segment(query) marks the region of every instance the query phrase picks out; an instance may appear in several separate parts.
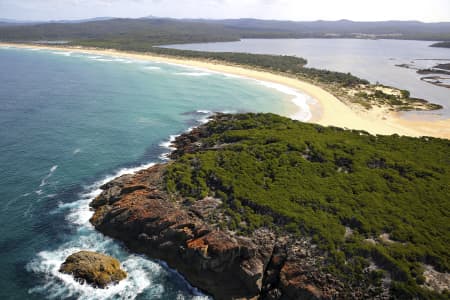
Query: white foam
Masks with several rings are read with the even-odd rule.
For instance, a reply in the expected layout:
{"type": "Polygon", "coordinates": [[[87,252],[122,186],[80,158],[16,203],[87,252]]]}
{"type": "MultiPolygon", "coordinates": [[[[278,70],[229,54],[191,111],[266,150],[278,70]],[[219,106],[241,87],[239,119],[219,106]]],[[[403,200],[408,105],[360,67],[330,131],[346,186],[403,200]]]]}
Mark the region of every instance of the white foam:
{"type": "MultiPolygon", "coordinates": [[[[49,280],[47,284],[30,289],[30,293],[40,293],[48,291],[49,298],[54,299],[69,297],[69,295],[76,295],[80,299],[107,299],[114,295],[122,298],[133,299],[150,285],[150,280],[143,275],[144,272],[140,266],[145,266],[148,268],[161,268],[157,264],[140,257],[129,255],[123,262],[123,266],[129,275],[126,280],[105,290],[99,290],[79,283],[70,276],[63,274],[58,271],[60,265],[67,256],[82,249],[103,252],[111,250],[120,252],[120,247],[115,244],[112,240],[95,231],[89,220],[93,213],[89,208],[89,204],[93,198],[101,193],[100,186],[116,177],[129,173],[133,173],[139,170],[152,166],[154,164],[147,164],[136,167],[119,169],[114,175],[107,176],[88,187],[84,193],[80,195],[80,200],[73,203],[65,204],[60,204],[57,210],[71,209],[66,219],[71,223],[78,226],[77,231],[78,237],[64,244],[54,251],[45,251],[38,253],[37,257],[27,265],[27,269],[32,272],[45,274],[49,280]]],[[[52,168],[54,172],[57,168],[52,168]]]]}
{"type": "MultiPolygon", "coordinates": [[[[30,289],[29,292],[43,294],[50,299],[62,299],[66,298],[89,299],[109,299],[113,298],[126,299],[134,299],[153,283],[150,275],[157,276],[161,273],[161,266],[151,261],[135,255],[129,255],[122,263],[122,267],[128,274],[127,278],[118,284],[110,286],[106,289],[96,289],[86,284],[82,284],[78,282],[70,275],[59,272],[59,267],[64,261],[66,257],[75,252],[82,250],[86,250],[86,248],[75,245],[72,247],[69,246],[65,248],[60,248],[54,251],[44,251],[39,253],[36,259],[27,265],[27,270],[36,273],[44,273],[48,279],[47,283],[30,289]]],[[[94,240],[81,240],[79,244],[96,245],[98,237],[94,237],[94,240]]],[[[164,289],[162,286],[154,284],[151,288],[159,290],[159,295],[163,294],[164,289]]],[[[96,250],[102,252],[102,247],[112,247],[107,243],[103,242],[96,250]]]]}
{"type": "Polygon", "coordinates": [[[166,141],[160,143],[159,146],[168,150],[170,151],[168,151],[163,153],[158,157],[162,160],[166,160],[165,161],[169,160],[169,156],[171,151],[175,150],[175,147],[172,146],[172,144],[179,135],[170,135],[169,139],[166,141]]]}
{"type": "Polygon", "coordinates": [[[128,63],[126,64],[131,63],[134,61],[130,60],[121,58],[114,58],[114,61],[117,62],[128,63]]]}
{"type": "Polygon", "coordinates": [[[103,62],[114,62],[115,60],[116,59],[101,58],[95,58],[92,60],[103,62]]]}
{"type": "Polygon", "coordinates": [[[308,95],[297,90],[284,85],[266,81],[264,81],[241,75],[239,75],[210,70],[205,68],[189,66],[173,63],[163,63],[168,65],[172,65],[186,69],[194,70],[197,72],[181,72],[175,73],[176,75],[193,76],[203,76],[210,75],[214,74],[221,75],[227,78],[239,79],[243,79],[256,82],[261,85],[265,86],[269,88],[275,89],[280,92],[288,95],[293,96],[292,102],[300,109],[294,114],[290,117],[293,119],[304,121],[311,119],[312,115],[309,105],[315,102],[313,98],[308,95]]]}
{"type": "Polygon", "coordinates": [[[176,140],[174,139],[179,135],[170,135],[169,140],[167,141],[162,142],[158,145],[164,148],[170,149],[174,149],[175,148],[171,146],[172,142],[176,140]]]}
{"type": "MultiPolygon", "coordinates": [[[[210,120],[210,116],[213,114],[211,113],[200,119],[197,121],[201,124],[205,124],[210,120]]],[[[189,131],[193,129],[194,128],[190,128],[189,131]]]]}
{"type": "Polygon", "coordinates": [[[116,62],[128,64],[138,62],[137,60],[129,59],[118,57],[102,55],[84,55],[81,57],[84,57],[95,61],[106,62],[116,62]]]}
{"type": "Polygon", "coordinates": [[[293,96],[292,101],[299,109],[296,113],[290,116],[293,119],[303,121],[307,121],[311,119],[312,115],[309,105],[315,102],[313,98],[308,95],[297,90],[284,85],[266,81],[264,81],[241,75],[220,72],[198,67],[188,66],[183,65],[179,64],[169,63],[165,63],[165,64],[178,66],[187,69],[194,70],[197,72],[181,72],[175,73],[175,75],[192,76],[206,76],[210,75],[215,74],[221,75],[227,78],[242,79],[257,82],[257,83],[266,87],[274,89],[280,92],[288,95],[293,96]]]}
{"type": "MultiPolygon", "coordinates": [[[[63,299],[67,298],[88,299],[134,299],[145,290],[149,294],[159,298],[165,293],[163,285],[155,283],[154,279],[162,276],[167,270],[157,263],[147,259],[142,256],[127,253],[118,243],[96,231],[89,221],[93,214],[89,207],[90,202],[101,193],[100,186],[121,175],[132,173],[151,167],[155,163],[149,163],[134,167],[121,169],[85,188],[85,192],[80,195],[80,200],[72,203],[59,204],[57,209],[50,213],[54,214],[69,210],[69,213],[66,218],[76,229],[75,237],[54,250],[40,252],[26,267],[28,271],[42,275],[46,278],[46,282],[29,290],[29,293],[43,294],[50,299],[63,299]],[[122,267],[128,274],[127,278],[116,285],[112,285],[106,289],[96,289],[86,284],[81,284],[68,275],[59,272],[59,267],[68,255],[81,250],[89,250],[108,254],[118,258],[122,261],[122,267]]],[[[202,296],[195,299],[210,299],[202,296]]]]}
{"type": "Polygon", "coordinates": [[[308,103],[315,101],[311,97],[292,88],[279,84],[265,81],[261,81],[257,80],[259,84],[269,88],[274,89],[280,92],[294,97],[291,101],[300,109],[295,114],[291,116],[291,118],[302,121],[306,121],[311,119],[312,115],[308,103]]]}
{"type": "MultiPolygon", "coordinates": [[[[168,151],[163,153],[158,157],[162,160],[165,161],[170,160],[169,156],[172,151],[176,149],[175,148],[172,144],[178,136],[182,135],[180,134],[176,135],[170,135],[168,140],[164,141],[159,144],[159,146],[168,150],[170,151],[168,151]]],[[[197,110],[196,112],[200,114],[204,114],[205,116],[197,120],[197,126],[203,124],[208,123],[209,119],[213,114],[211,111],[207,110],[197,110]]],[[[195,128],[191,127],[184,131],[184,133],[189,132],[195,128]]]]}
{"type": "Polygon", "coordinates": [[[207,110],[198,110],[195,112],[202,114],[206,114],[210,115],[213,113],[211,111],[207,110]]]}
{"type": "MultiPolygon", "coordinates": [[[[42,179],[40,184],[39,187],[42,187],[46,185],[49,178],[51,177],[58,167],[58,165],[55,165],[51,167],[49,173],[42,179]]],[[[39,192],[38,194],[40,195],[39,192]]]]}
{"type": "Polygon", "coordinates": [[[58,51],[54,52],[51,52],[54,54],[66,56],[71,56],[72,54],[72,52],[64,51],[58,51]]]}
{"type": "Polygon", "coordinates": [[[274,89],[280,92],[288,95],[293,96],[292,101],[299,109],[296,113],[290,116],[293,119],[302,121],[306,121],[310,120],[312,116],[310,108],[308,104],[312,104],[316,101],[308,95],[297,90],[281,84],[256,79],[240,75],[212,71],[211,73],[214,73],[222,75],[227,78],[239,79],[243,79],[255,82],[259,84],[268,88],[274,89]]]}
{"type": "Polygon", "coordinates": [[[144,67],[143,68],[143,69],[150,70],[159,70],[162,68],[155,66],[146,66],[144,67]]]}
{"type": "Polygon", "coordinates": [[[178,72],[174,73],[175,75],[184,76],[198,77],[205,76],[210,76],[211,74],[212,73],[200,72],[178,72]]]}

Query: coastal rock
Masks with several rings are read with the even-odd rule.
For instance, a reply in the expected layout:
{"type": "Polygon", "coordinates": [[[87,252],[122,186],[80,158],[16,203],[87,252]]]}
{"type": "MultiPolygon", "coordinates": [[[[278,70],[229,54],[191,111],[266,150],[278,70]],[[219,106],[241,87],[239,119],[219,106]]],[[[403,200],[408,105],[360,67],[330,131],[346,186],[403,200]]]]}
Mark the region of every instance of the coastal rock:
{"type": "Polygon", "coordinates": [[[90,205],[96,210],[90,221],[101,232],[124,242],[133,251],[145,254],[152,258],[163,260],[184,275],[190,283],[213,295],[217,299],[299,299],[299,297],[329,299],[339,295],[335,283],[322,277],[317,268],[317,254],[309,250],[307,240],[301,241],[286,237],[278,237],[269,229],[258,229],[249,236],[241,236],[220,227],[217,222],[223,217],[220,200],[209,197],[192,202],[168,194],[163,187],[163,177],[166,165],[159,164],[131,175],[124,175],[102,186],[103,191],[90,205]]]}
{"type": "MultiPolygon", "coordinates": [[[[220,230],[205,221],[220,204],[217,199],[207,198],[192,205],[185,205],[169,199],[169,195],[161,189],[161,178],[164,171],[164,165],[156,165],[146,170],[140,171],[132,177],[123,176],[103,186],[104,192],[95,199],[91,204],[96,210],[91,220],[92,224],[101,232],[124,241],[131,249],[148,255],[153,258],[165,260],[168,264],[184,274],[191,283],[214,295],[219,299],[244,298],[250,298],[258,295],[261,289],[264,267],[270,259],[270,250],[259,251],[258,247],[252,239],[238,236],[226,231],[220,230]]],[[[265,241],[270,249],[273,245],[274,239],[268,236],[265,241]]]]}
{"type": "Polygon", "coordinates": [[[88,251],[80,251],[69,256],[61,266],[59,271],[63,273],[72,275],[77,280],[81,282],[85,282],[97,288],[105,288],[107,285],[117,283],[127,277],[126,272],[121,269],[119,261],[112,257],[99,253],[88,251]]]}

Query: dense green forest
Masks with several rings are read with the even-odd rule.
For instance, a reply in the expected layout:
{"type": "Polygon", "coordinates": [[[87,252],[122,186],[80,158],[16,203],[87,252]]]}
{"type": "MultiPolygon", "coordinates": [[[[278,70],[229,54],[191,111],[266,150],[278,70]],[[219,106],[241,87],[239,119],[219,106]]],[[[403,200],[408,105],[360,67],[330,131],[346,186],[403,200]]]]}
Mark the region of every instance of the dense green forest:
{"type": "Polygon", "coordinates": [[[348,20],[300,22],[247,19],[215,20],[201,19],[140,18],[142,19],[118,19],[92,20],[76,22],[57,22],[32,24],[0,23],[0,41],[61,40],[113,40],[117,43],[124,44],[130,41],[138,41],[148,46],[165,44],[225,41],[233,41],[242,38],[385,38],[396,39],[437,40],[446,41],[450,40],[450,22],[432,23],[426,23],[411,21],[365,22],[353,22],[348,20]]]}
{"type": "Polygon", "coordinates": [[[391,292],[393,296],[408,299],[416,297],[427,299],[448,299],[449,294],[437,294],[420,287],[424,282],[423,272],[426,263],[441,272],[450,272],[450,221],[450,141],[428,137],[416,138],[397,136],[375,136],[363,131],[353,131],[304,123],[271,114],[242,114],[238,115],[219,115],[192,133],[183,135],[176,142],[178,149],[171,156],[176,160],[169,165],[165,178],[167,190],[195,201],[208,195],[221,198],[230,221],[221,225],[242,234],[251,233],[255,228],[264,227],[297,235],[308,236],[327,253],[328,270],[350,281],[364,280],[363,271],[373,261],[380,269],[371,273],[371,279],[377,281],[389,274],[392,279],[391,292]]]}
{"type": "Polygon", "coordinates": [[[0,27],[0,40],[5,41],[30,41],[43,40],[92,41],[100,42],[105,41],[112,44],[121,45],[126,45],[129,43],[139,45],[145,44],[147,49],[154,45],[158,45],[170,43],[203,42],[226,41],[239,40],[240,36],[233,30],[225,28],[219,24],[205,24],[198,22],[185,22],[167,19],[113,19],[78,23],[48,23],[27,25],[0,27]]]}

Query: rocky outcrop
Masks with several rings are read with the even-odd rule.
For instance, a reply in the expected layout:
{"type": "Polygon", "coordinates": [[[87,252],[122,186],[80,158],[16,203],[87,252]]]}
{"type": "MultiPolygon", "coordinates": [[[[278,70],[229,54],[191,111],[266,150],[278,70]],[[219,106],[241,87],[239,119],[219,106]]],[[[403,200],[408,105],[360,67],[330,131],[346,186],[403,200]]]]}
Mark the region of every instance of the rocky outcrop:
{"type": "Polygon", "coordinates": [[[96,210],[90,221],[96,228],[105,234],[123,241],[131,250],[146,254],[150,257],[163,260],[184,275],[190,283],[213,295],[217,299],[320,299],[343,298],[342,285],[329,274],[323,274],[318,267],[322,257],[306,239],[301,241],[287,236],[278,236],[266,229],[259,229],[249,236],[240,236],[231,231],[220,228],[219,223],[225,216],[222,210],[221,201],[210,197],[192,202],[168,194],[163,187],[162,180],[165,168],[165,164],[160,164],[132,175],[124,175],[102,186],[103,192],[90,205],[96,210]]]}
{"type": "Polygon", "coordinates": [[[88,251],[80,251],[69,256],[61,266],[60,268],[60,272],[72,275],[77,281],[85,282],[95,287],[104,288],[108,285],[117,283],[127,277],[126,272],[121,269],[119,261],[112,257],[99,253],[88,251]]]}

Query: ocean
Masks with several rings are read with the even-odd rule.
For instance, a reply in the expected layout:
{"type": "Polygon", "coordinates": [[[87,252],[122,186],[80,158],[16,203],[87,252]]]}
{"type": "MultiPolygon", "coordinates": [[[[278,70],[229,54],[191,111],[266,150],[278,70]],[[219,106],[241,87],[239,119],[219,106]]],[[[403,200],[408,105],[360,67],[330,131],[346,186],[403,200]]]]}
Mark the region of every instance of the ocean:
{"type": "MultiPolygon", "coordinates": [[[[70,52],[2,47],[0,51],[0,215],[0,299],[209,299],[189,284],[178,273],[161,262],[130,253],[121,243],[106,237],[94,230],[89,221],[91,214],[88,204],[100,192],[99,186],[115,177],[165,160],[171,138],[203,122],[214,112],[271,112],[289,116],[296,108],[291,99],[300,102],[309,101],[306,96],[282,87],[236,77],[168,64],[70,52]],[[77,283],[69,276],[58,272],[59,266],[69,254],[82,249],[102,252],[118,258],[129,275],[127,279],[105,291],[77,283]]],[[[296,116],[301,119],[310,117],[306,109],[296,116]]]]}

